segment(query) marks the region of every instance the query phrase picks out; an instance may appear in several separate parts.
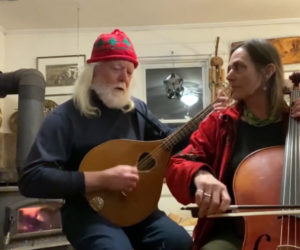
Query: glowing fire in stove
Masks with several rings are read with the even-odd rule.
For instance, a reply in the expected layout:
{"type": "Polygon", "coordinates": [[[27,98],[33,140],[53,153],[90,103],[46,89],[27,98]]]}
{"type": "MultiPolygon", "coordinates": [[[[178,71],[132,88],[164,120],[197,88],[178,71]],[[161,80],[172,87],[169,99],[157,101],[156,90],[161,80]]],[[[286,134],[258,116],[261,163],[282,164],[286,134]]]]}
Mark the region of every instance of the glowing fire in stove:
{"type": "Polygon", "coordinates": [[[54,229],[61,228],[61,220],[59,211],[59,207],[47,206],[37,206],[35,207],[27,207],[18,209],[18,224],[17,231],[20,233],[34,232],[54,229]]]}

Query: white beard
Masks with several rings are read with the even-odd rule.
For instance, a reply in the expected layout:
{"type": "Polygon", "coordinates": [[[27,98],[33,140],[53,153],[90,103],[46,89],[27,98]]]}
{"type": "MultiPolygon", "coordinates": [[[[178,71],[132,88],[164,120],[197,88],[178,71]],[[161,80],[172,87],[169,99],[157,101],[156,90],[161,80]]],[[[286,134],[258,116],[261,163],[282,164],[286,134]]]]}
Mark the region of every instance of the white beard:
{"type": "Polygon", "coordinates": [[[125,83],[112,84],[103,82],[97,82],[99,83],[94,83],[91,85],[91,89],[95,91],[95,92],[105,105],[110,108],[117,109],[121,109],[131,104],[130,93],[130,89],[125,87],[125,83]],[[123,89],[123,91],[119,89],[116,88],[119,87],[123,89]]]}

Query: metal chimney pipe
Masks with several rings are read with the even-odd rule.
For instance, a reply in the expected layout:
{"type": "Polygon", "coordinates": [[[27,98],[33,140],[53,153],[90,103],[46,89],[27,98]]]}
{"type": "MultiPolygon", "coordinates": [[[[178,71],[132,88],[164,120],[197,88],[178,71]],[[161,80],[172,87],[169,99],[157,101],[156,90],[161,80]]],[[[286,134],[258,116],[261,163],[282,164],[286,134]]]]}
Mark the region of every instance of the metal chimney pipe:
{"type": "Polygon", "coordinates": [[[17,169],[19,173],[24,164],[32,144],[44,118],[43,114],[45,94],[45,81],[43,75],[38,70],[32,69],[21,69],[13,72],[5,73],[0,74],[0,98],[2,98],[9,94],[18,94],[18,122],[17,139],[16,162],[17,169]]]}

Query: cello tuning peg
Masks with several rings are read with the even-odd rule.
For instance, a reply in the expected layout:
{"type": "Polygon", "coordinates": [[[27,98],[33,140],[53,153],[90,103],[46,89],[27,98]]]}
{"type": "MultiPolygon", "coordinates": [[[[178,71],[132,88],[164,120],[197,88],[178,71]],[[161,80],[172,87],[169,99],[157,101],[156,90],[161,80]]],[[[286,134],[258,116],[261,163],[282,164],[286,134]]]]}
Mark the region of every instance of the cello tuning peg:
{"type": "Polygon", "coordinates": [[[300,72],[297,71],[297,72],[292,73],[289,77],[289,79],[293,82],[295,86],[298,86],[300,82],[300,72]]]}

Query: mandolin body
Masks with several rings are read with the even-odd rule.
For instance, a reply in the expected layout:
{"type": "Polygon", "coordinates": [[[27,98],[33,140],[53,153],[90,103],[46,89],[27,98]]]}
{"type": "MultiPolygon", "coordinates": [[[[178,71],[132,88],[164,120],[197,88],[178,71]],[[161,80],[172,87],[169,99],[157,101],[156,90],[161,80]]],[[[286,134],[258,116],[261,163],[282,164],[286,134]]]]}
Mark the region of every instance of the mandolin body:
{"type": "Polygon", "coordinates": [[[151,141],[139,141],[120,139],[108,141],[95,147],[88,152],[80,164],[79,171],[83,172],[88,171],[101,171],[119,165],[128,165],[137,166],[139,170],[139,181],[136,188],[131,192],[125,194],[121,192],[105,191],[87,194],[86,197],[93,208],[101,215],[116,225],[123,227],[133,225],[141,221],[151,214],[157,207],[161,193],[163,181],[170,155],[170,151],[163,147],[163,140],[151,141]],[[145,163],[145,159],[149,163],[147,169],[142,168],[142,163],[145,163]],[[102,205],[92,202],[100,198],[102,205]]]}

